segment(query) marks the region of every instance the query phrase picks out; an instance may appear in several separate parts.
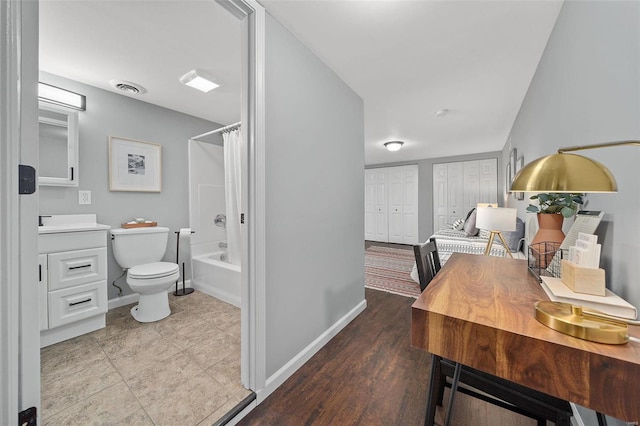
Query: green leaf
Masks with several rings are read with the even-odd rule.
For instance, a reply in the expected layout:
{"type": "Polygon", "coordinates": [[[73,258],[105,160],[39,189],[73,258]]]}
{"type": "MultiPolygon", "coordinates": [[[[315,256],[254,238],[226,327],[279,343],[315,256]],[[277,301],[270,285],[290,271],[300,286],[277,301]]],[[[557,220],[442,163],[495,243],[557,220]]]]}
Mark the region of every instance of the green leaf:
{"type": "Polygon", "coordinates": [[[573,216],[575,212],[575,210],[569,207],[564,207],[563,209],[562,207],[561,213],[565,218],[569,218],[573,216]]]}

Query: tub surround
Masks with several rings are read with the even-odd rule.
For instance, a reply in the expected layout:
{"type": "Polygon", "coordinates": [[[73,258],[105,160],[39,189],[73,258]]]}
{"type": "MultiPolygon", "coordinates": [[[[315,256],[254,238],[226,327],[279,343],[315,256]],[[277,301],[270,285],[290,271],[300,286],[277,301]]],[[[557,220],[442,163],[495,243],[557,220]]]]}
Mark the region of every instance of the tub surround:
{"type": "Polygon", "coordinates": [[[111,227],[97,223],[95,214],[81,215],[48,215],[40,217],[38,246],[39,274],[39,316],[41,336],[41,348],[105,327],[105,317],[108,305],[107,288],[107,270],[106,231],[111,227]]]}
{"type": "Polygon", "coordinates": [[[212,250],[201,253],[195,246],[192,258],[192,279],[191,283],[193,288],[237,307],[240,307],[241,301],[241,267],[227,262],[221,259],[226,254],[225,250],[219,247],[220,241],[215,241],[207,246],[212,250]]]}

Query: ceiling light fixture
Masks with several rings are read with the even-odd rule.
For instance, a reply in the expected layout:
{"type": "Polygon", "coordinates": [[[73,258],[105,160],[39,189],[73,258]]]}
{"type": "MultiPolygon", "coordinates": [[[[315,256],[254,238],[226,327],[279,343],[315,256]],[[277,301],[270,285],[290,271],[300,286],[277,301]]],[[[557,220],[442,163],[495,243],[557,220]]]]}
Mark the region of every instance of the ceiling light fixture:
{"type": "Polygon", "coordinates": [[[86,97],[82,95],[57,87],[43,83],[38,83],[38,95],[39,101],[45,102],[78,110],[84,111],[86,108],[86,97]]]}
{"type": "Polygon", "coordinates": [[[220,86],[219,84],[213,81],[213,79],[205,73],[200,70],[195,69],[186,73],[179,79],[181,83],[206,93],[220,86]]]}
{"type": "Polygon", "coordinates": [[[400,150],[404,143],[403,141],[391,141],[384,143],[385,148],[386,147],[388,151],[394,152],[400,150]]]}
{"type": "Polygon", "coordinates": [[[449,113],[449,109],[441,109],[435,112],[435,116],[440,118],[445,116],[449,113]]]}

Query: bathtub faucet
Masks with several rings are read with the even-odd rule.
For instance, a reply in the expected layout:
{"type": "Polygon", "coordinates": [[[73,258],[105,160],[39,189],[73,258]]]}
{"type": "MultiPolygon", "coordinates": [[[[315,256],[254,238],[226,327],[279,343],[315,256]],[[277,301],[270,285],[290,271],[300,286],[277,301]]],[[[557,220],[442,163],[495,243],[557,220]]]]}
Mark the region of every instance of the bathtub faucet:
{"type": "Polygon", "coordinates": [[[227,242],[225,241],[221,241],[221,243],[220,241],[218,245],[219,247],[220,248],[227,248],[228,246],[227,242]]]}

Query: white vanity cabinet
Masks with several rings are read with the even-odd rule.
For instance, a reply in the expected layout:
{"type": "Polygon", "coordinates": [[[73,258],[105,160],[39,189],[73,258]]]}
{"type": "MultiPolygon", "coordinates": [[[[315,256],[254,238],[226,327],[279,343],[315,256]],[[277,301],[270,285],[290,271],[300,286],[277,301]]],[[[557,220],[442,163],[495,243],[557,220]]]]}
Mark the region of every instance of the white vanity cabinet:
{"type": "Polygon", "coordinates": [[[103,328],[108,307],[107,282],[107,226],[99,225],[92,228],[80,230],[70,230],[66,229],[62,232],[39,232],[39,305],[41,337],[41,348],[73,337],[103,328]]]}

